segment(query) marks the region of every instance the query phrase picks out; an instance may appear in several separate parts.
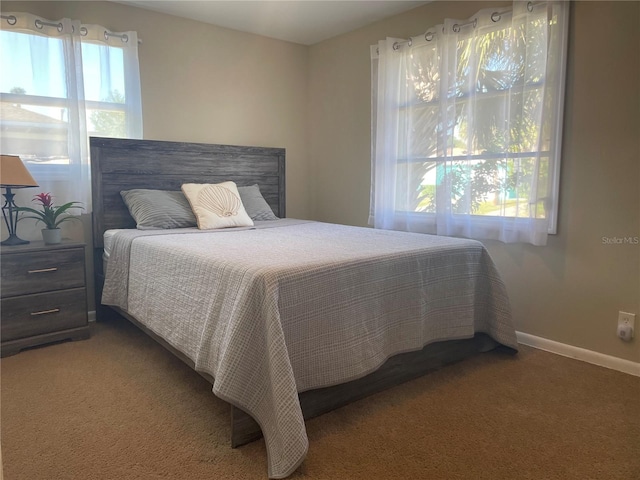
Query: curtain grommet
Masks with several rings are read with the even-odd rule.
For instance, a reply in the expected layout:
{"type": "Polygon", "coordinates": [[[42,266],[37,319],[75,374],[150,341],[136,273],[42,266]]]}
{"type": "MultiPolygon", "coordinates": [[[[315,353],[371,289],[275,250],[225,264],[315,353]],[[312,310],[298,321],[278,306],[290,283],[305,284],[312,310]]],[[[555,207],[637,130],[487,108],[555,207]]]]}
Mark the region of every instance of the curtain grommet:
{"type": "Polygon", "coordinates": [[[17,21],[17,18],[13,15],[6,16],[2,15],[2,18],[7,20],[7,23],[12,26],[16,25],[17,21]]]}
{"type": "Polygon", "coordinates": [[[45,25],[49,26],[54,27],[56,28],[58,32],[62,33],[64,29],[64,25],[60,22],[56,24],[54,23],[44,22],[39,19],[36,19],[34,23],[36,28],[40,30],[42,30],[45,25]]]}

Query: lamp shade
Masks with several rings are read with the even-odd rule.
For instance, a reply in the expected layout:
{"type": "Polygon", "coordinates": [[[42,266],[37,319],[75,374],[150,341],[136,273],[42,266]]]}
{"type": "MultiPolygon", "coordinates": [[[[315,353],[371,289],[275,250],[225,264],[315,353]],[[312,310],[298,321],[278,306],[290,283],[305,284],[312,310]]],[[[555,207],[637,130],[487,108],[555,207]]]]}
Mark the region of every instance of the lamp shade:
{"type": "Polygon", "coordinates": [[[18,188],[37,187],[38,185],[24,165],[20,157],[11,155],[0,155],[0,186],[5,187],[18,188]]]}

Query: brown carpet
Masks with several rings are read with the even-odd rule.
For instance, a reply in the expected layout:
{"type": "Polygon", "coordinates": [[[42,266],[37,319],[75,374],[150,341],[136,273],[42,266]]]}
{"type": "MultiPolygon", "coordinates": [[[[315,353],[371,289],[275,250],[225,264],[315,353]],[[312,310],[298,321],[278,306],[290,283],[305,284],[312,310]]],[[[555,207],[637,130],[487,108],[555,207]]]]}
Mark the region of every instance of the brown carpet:
{"type": "MultiPolygon", "coordinates": [[[[308,457],[291,479],[640,479],[640,378],[524,347],[516,357],[494,352],[475,357],[307,422],[310,449],[308,457]]],[[[234,450],[229,447],[229,407],[211,394],[210,385],[126,321],[93,324],[92,339],[29,350],[1,360],[1,406],[2,452],[5,480],[72,479],[266,479],[266,456],[262,440],[234,450]]]]}

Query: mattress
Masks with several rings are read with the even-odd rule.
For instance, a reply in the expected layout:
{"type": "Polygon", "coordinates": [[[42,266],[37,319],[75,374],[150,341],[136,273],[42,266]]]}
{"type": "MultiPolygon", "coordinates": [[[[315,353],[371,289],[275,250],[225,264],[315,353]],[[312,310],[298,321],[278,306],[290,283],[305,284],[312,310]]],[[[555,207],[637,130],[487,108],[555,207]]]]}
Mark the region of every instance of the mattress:
{"type": "Polygon", "coordinates": [[[308,441],[297,393],[341,383],[368,375],[397,353],[418,350],[435,341],[469,338],[482,331],[501,344],[518,349],[505,288],[486,249],[477,241],[285,219],[257,224],[255,228],[202,231],[195,229],[109,232],[109,250],[102,303],[122,308],[193,361],[197,369],[214,377],[213,393],[250,414],[261,425],[267,448],[269,477],[281,479],[291,474],[307,455],[308,441]]]}
{"type": "Polygon", "coordinates": [[[111,251],[113,241],[114,237],[118,232],[122,231],[122,229],[113,229],[105,231],[103,236],[104,240],[104,244],[103,253],[102,257],[104,262],[108,261],[111,251]]]}

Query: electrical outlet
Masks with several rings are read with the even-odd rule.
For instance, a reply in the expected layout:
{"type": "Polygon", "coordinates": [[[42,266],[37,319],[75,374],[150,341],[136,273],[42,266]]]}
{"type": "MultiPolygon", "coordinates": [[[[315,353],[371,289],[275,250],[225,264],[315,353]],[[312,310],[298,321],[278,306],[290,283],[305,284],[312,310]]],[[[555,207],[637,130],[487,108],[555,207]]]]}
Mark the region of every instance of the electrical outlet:
{"type": "Polygon", "coordinates": [[[617,334],[619,338],[626,341],[630,341],[634,336],[635,318],[635,314],[619,311],[618,320],[617,334]]]}

